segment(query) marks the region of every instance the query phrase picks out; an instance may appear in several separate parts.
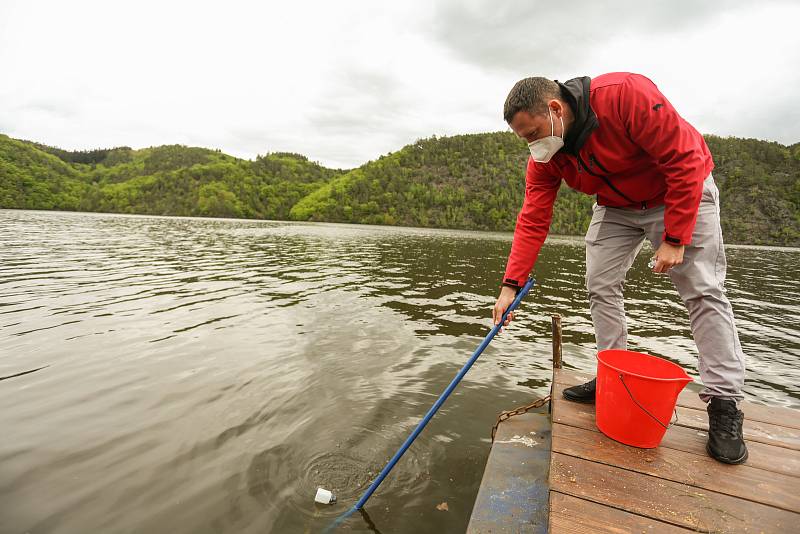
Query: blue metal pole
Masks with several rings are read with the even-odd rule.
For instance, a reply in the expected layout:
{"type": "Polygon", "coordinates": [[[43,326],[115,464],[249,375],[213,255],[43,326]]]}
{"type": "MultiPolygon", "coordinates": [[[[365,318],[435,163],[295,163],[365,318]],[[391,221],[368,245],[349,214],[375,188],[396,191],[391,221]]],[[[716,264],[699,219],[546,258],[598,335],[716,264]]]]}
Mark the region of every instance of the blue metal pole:
{"type": "Polygon", "coordinates": [[[430,409],[415,429],[354,506],[354,507],[340,517],[334,524],[339,525],[342,520],[363,507],[366,502],[428,423],[452,392],[502,327],[509,313],[516,309],[522,300],[533,286],[535,281],[530,278],[518,293],[515,299],[504,313],[499,323],[495,325],[446,389],[430,409]]]}

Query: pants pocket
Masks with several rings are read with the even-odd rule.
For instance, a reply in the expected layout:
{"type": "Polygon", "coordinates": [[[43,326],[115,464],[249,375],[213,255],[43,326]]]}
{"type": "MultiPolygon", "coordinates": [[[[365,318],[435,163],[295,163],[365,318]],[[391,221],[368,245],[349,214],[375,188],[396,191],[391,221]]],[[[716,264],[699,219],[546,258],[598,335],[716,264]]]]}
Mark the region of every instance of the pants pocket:
{"type": "Polygon", "coordinates": [[[711,174],[704,180],[703,189],[701,199],[701,203],[718,204],[719,192],[711,174]]]}
{"type": "Polygon", "coordinates": [[[585,242],[589,245],[593,244],[597,239],[601,227],[606,213],[606,208],[603,206],[599,206],[595,203],[593,207],[593,215],[585,237],[585,242]]]}

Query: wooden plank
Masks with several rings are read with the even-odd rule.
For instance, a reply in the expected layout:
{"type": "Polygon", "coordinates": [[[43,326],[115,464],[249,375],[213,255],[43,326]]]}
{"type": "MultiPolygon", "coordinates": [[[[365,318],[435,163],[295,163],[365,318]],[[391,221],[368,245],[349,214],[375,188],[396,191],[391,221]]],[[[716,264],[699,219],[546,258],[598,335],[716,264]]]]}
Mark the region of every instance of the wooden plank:
{"type": "MultiPolygon", "coordinates": [[[[784,447],[795,450],[800,450],[800,430],[792,428],[756,421],[749,420],[746,413],[743,428],[745,440],[759,442],[780,447],[784,447]]],[[[553,389],[553,414],[554,420],[566,410],[574,410],[580,412],[591,412],[593,419],[594,406],[590,404],[583,404],[570,402],[563,399],[562,392],[564,388],[569,386],[562,382],[555,382],[553,389]]],[[[677,407],[678,421],[676,425],[703,431],[708,431],[707,413],[703,410],[697,410],[689,408],[677,407]]],[[[795,411],[787,410],[792,416],[797,417],[795,411]]],[[[557,376],[561,373],[556,371],[557,376]]]]}
{"type": "MultiPolygon", "coordinates": [[[[794,450],[800,450],[800,430],[758,421],[750,421],[746,414],[743,426],[743,434],[745,439],[787,448],[794,450]]],[[[708,431],[708,416],[705,410],[698,410],[689,408],[677,407],[678,420],[677,425],[704,431],[708,431]]]]}
{"type": "MultiPolygon", "coordinates": [[[[794,428],[800,430],[800,418],[796,410],[784,407],[768,406],[745,401],[741,404],[741,408],[745,413],[746,420],[764,422],[779,426],[794,428]]],[[[593,378],[594,374],[574,370],[562,369],[555,374],[554,379],[557,383],[567,384],[569,386],[583,383],[593,378]]],[[[698,396],[696,392],[684,388],[679,397],[676,405],[705,411],[706,405],[698,396]]]]}
{"type": "MultiPolygon", "coordinates": [[[[800,453],[784,447],[779,447],[754,441],[748,441],[749,458],[744,465],[793,476],[800,476],[800,453]]],[[[593,406],[574,403],[564,400],[561,396],[561,389],[566,386],[562,384],[555,384],[555,400],[553,404],[553,422],[593,431],[599,432],[596,426],[593,406]]],[[[660,446],[707,456],[705,446],[707,439],[707,431],[700,431],[696,429],[676,425],[670,428],[666,433],[660,446]]]]}
{"type": "Polygon", "coordinates": [[[745,465],[733,466],[719,463],[708,456],[703,456],[667,448],[641,449],[621,444],[600,433],[563,425],[557,423],[553,425],[552,451],[610,465],[680,483],[800,513],[800,478],[762,470],[745,465]]]}
{"type": "Polygon", "coordinates": [[[663,522],[592,502],[555,491],[550,491],[549,534],[623,534],[643,532],[657,534],[687,534],[694,531],[663,522]]]}
{"type": "MultiPolygon", "coordinates": [[[[743,465],[795,477],[800,477],[800,452],[787,448],[750,440],[746,442],[749,454],[747,461],[743,465]]],[[[707,431],[702,431],[686,427],[674,426],[667,431],[660,446],[701,455],[708,455],[705,448],[708,437],[707,431]]]]}
{"type": "Polygon", "coordinates": [[[553,422],[559,422],[585,428],[596,428],[595,419],[595,406],[592,404],[586,404],[567,401],[563,396],[563,391],[568,385],[561,383],[554,383],[552,395],[551,408],[552,418],[553,422]],[[575,421],[575,423],[569,422],[566,421],[575,421]]]}
{"type": "MultiPolygon", "coordinates": [[[[771,406],[767,406],[745,401],[740,404],[740,408],[745,414],[746,420],[768,423],[773,425],[791,428],[800,430],[800,418],[797,411],[790,408],[771,406]]],[[[679,396],[677,406],[696,409],[705,412],[707,405],[699,398],[695,392],[689,391],[684,389],[679,396]]]]}
{"type": "Polygon", "coordinates": [[[624,469],[553,452],[551,457],[550,484],[552,490],[679,526],[704,532],[789,532],[800,523],[800,514],[736,498],[731,496],[641,474],[624,469]]]}
{"type": "Polygon", "coordinates": [[[572,369],[561,368],[559,369],[554,369],[554,382],[557,383],[566,384],[569,386],[584,383],[595,377],[595,372],[585,372],[572,369]]]}

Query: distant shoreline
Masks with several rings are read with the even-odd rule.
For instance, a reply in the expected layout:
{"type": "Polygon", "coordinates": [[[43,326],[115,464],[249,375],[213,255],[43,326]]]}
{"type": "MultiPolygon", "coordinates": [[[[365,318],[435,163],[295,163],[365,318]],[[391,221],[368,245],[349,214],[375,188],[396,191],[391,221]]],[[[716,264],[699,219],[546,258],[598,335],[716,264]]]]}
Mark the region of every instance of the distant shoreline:
{"type": "MultiPolygon", "coordinates": [[[[422,233],[431,231],[443,234],[477,234],[499,240],[511,240],[513,232],[485,230],[473,230],[452,228],[424,227],[407,226],[325,221],[306,221],[242,218],[142,214],[84,211],[11,208],[0,208],[0,212],[7,211],[50,213],[60,213],[85,215],[163,219],[173,219],[259,223],[276,223],[296,225],[326,225],[346,227],[406,230],[422,233]]],[[[741,249],[787,251],[800,253],[800,247],[772,245],[760,245],[725,242],[725,247],[741,249]]],[[[583,243],[583,234],[549,234],[547,240],[573,241],[583,243]]]]}
{"type": "MultiPolygon", "coordinates": [[[[126,147],[73,152],[0,135],[0,208],[221,218],[248,220],[334,222],[398,227],[513,232],[525,195],[525,166],[530,156],[524,144],[511,132],[494,132],[422,139],[350,171],[324,168],[300,154],[273,152],[249,161],[199,147],[168,145],[136,150],[126,147]]],[[[731,243],[800,248],[800,143],[789,147],[766,141],[705,136],[715,162],[714,177],[720,192],[720,211],[723,236],[731,243]]],[[[552,212],[550,231],[555,235],[584,235],[591,221],[594,197],[561,185],[552,212]]]]}

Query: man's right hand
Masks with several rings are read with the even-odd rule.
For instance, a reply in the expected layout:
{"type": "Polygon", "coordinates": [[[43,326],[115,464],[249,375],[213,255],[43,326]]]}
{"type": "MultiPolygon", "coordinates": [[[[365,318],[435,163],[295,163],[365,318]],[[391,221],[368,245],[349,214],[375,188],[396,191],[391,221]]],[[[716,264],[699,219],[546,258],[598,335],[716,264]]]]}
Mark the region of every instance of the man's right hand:
{"type": "MultiPolygon", "coordinates": [[[[503,315],[516,297],[517,292],[514,288],[507,286],[503,286],[500,294],[493,308],[493,320],[495,326],[500,323],[503,315]]],[[[508,314],[503,326],[508,326],[514,317],[514,312],[508,314]]]]}

